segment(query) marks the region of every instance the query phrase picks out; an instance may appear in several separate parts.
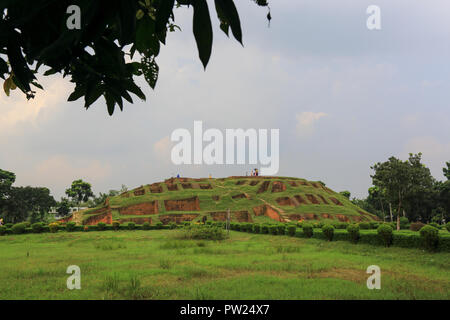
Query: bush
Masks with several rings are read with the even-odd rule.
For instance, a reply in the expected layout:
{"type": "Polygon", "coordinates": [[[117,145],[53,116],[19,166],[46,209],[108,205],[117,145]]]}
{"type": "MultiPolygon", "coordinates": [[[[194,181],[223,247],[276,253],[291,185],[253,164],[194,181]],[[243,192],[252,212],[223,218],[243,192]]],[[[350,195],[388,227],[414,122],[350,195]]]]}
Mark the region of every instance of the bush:
{"type": "Polygon", "coordinates": [[[144,230],[150,230],[151,229],[150,224],[149,222],[144,222],[143,227],[142,225],[143,229],[144,230]]]}
{"type": "Polygon", "coordinates": [[[5,235],[7,231],[7,227],[5,226],[0,226],[0,235],[5,235]]]}
{"type": "MultiPolygon", "coordinates": [[[[177,227],[176,223],[172,222],[169,224],[169,229],[176,229],[177,227]]],[[[207,221],[207,225],[211,225],[212,223],[211,221],[207,221]]]]}
{"type": "Polygon", "coordinates": [[[381,224],[377,229],[377,233],[379,237],[383,243],[386,247],[390,246],[392,242],[393,229],[392,228],[389,224],[381,224]]]}
{"type": "Polygon", "coordinates": [[[32,224],[31,228],[32,228],[33,233],[40,233],[42,232],[44,228],[44,224],[41,222],[37,222],[33,224],[32,224]]]}
{"type": "Polygon", "coordinates": [[[269,226],[265,224],[261,225],[261,233],[264,234],[268,234],[269,232],[269,226]]]}
{"type": "Polygon", "coordinates": [[[129,230],[134,230],[136,228],[136,224],[133,222],[129,222],[127,226],[129,230]]]}
{"type": "Polygon", "coordinates": [[[286,226],[284,224],[280,224],[279,226],[278,224],[278,228],[277,232],[278,230],[277,234],[281,235],[285,235],[286,233],[286,226]]]}
{"type": "Polygon", "coordinates": [[[360,237],[360,229],[358,224],[351,224],[347,227],[347,231],[349,235],[350,239],[351,242],[356,243],[357,243],[360,237]]]}
{"type": "Polygon", "coordinates": [[[438,229],[440,229],[440,228],[439,224],[435,222],[432,222],[428,224],[428,225],[438,229]]]}
{"type": "Polygon", "coordinates": [[[370,223],[366,222],[363,222],[359,223],[359,228],[362,230],[366,230],[370,229],[370,223]]]}
{"type": "Polygon", "coordinates": [[[302,228],[303,232],[305,236],[305,237],[310,238],[313,236],[313,226],[309,223],[303,223],[302,228]]]}
{"type": "Polygon", "coordinates": [[[184,228],[180,238],[186,239],[205,240],[222,240],[226,238],[226,234],[223,228],[213,226],[209,225],[192,225],[184,228]]]}
{"type": "Polygon", "coordinates": [[[14,224],[11,229],[14,234],[21,234],[25,233],[27,226],[27,224],[25,223],[16,223],[18,224],[14,224]]]}
{"type": "Polygon", "coordinates": [[[423,227],[426,225],[420,222],[415,222],[410,224],[410,230],[414,231],[418,231],[423,227]]]}
{"type": "Polygon", "coordinates": [[[157,224],[156,222],[156,229],[163,229],[163,223],[162,222],[158,222],[157,224]]]}
{"type": "Polygon", "coordinates": [[[97,229],[100,231],[102,231],[106,229],[106,223],[102,222],[99,222],[97,225],[97,229]]]}
{"type": "Polygon", "coordinates": [[[448,232],[449,231],[450,233],[450,222],[447,222],[447,224],[445,226],[448,232]]]}
{"type": "Polygon", "coordinates": [[[431,225],[427,225],[420,229],[420,235],[427,250],[433,251],[437,249],[439,242],[439,230],[431,225]]]}
{"type": "Polygon", "coordinates": [[[67,222],[66,225],[66,230],[69,232],[75,231],[76,223],[74,222],[67,222]]]}
{"type": "Polygon", "coordinates": [[[113,221],[112,224],[113,230],[117,230],[116,231],[120,229],[120,222],[118,221],[113,221]]]}
{"type": "Polygon", "coordinates": [[[292,237],[293,236],[295,235],[296,231],[296,226],[294,225],[288,225],[286,228],[286,234],[292,237]]]}
{"type": "Polygon", "coordinates": [[[277,235],[278,233],[278,226],[276,225],[270,225],[269,228],[269,233],[273,235],[277,235]]]}
{"type": "Polygon", "coordinates": [[[409,222],[409,220],[405,217],[400,217],[400,229],[407,229],[409,222]]]}
{"type": "Polygon", "coordinates": [[[370,223],[370,229],[374,229],[375,230],[379,227],[380,223],[376,221],[372,221],[368,223],[370,223]]]}
{"type": "Polygon", "coordinates": [[[333,224],[336,230],[337,229],[346,229],[348,225],[348,223],[342,222],[337,222],[333,224]]]}
{"type": "Polygon", "coordinates": [[[252,229],[253,233],[257,234],[261,232],[261,225],[259,224],[253,224],[253,228],[252,229]]]}
{"type": "Polygon", "coordinates": [[[52,233],[56,233],[58,231],[59,227],[59,223],[57,222],[52,222],[54,223],[50,223],[49,226],[49,231],[52,233]]]}
{"type": "Polygon", "coordinates": [[[332,241],[333,239],[335,227],[329,224],[325,224],[322,228],[322,231],[325,237],[328,241],[332,241]]]}
{"type": "Polygon", "coordinates": [[[11,229],[13,225],[13,223],[6,223],[5,226],[7,229],[11,229]]]}

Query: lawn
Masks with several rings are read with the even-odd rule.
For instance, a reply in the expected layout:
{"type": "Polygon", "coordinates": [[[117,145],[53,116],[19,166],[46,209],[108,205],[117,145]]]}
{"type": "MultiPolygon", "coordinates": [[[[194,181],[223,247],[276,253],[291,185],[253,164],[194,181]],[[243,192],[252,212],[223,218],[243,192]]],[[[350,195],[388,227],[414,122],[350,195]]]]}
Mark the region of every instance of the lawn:
{"type": "Polygon", "coordinates": [[[0,237],[0,299],[450,299],[450,253],[429,253],[419,249],[387,248],[362,244],[352,244],[346,241],[327,242],[322,240],[235,232],[230,232],[230,238],[221,242],[207,241],[179,240],[175,237],[179,230],[152,230],[148,231],[117,231],[11,235],[0,237]],[[365,284],[369,275],[365,272],[369,265],[378,265],[381,269],[381,290],[369,290],[365,284]],[[66,285],[68,265],[78,265],[81,270],[81,290],[68,290],[66,285]]]}

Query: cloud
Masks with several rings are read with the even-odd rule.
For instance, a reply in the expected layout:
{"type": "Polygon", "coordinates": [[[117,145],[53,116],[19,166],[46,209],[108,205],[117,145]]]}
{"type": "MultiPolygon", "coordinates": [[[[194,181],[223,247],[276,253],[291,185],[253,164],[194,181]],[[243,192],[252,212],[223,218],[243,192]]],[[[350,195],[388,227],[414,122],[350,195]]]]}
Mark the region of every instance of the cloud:
{"type": "Polygon", "coordinates": [[[77,179],[82,179],[89,182],[94,186],[112,175],[112,168],[110,164],[93,159],[77,159],[79,160],[70,159],[63,155],[54,155],[30,168],[26,172],[22,172],[18,175],[16,185],[23,185],[23,182],[37,186],[45,185],[53,190],[63,190],[69,186],[71,182],[77,179]]]}
{"type": "Polygon", "coordinates": [[[55,109],[68,96],[71,84],[67,81],[55,76],[51,78],[45,78],[41,82],[46,91],[38,90],[34,99],[27,100],[24,94],[18,89],[12,91],[10,97],[8,97],[2,92],[0,95],[0,106],[2,106],[2,110],[0,113],[0,133],[6,133],[17,125],[21,123],[28,125],[37,126],[40,124],[40,118],[48,116],[50,113],[43,112],[50,109],[55,109]]]}
{"type": "Polygon", "coordinates": [[[297,134],[302,138],[310,136],[314,131],[314,126],[317,121],[321,118],[328,116],[328,114],[323,112],[303,112],[296,115],[297,124],[296,128],[297,134]]]}
{"type": "Polygon", "coordinates": [[[170,141],[169,136],[166,136],[156,142],[153,146],[153,150],[156,155],[160,160],[165,162],[170,161],[170,156],[171,150],[173,143],[170,141]]]}

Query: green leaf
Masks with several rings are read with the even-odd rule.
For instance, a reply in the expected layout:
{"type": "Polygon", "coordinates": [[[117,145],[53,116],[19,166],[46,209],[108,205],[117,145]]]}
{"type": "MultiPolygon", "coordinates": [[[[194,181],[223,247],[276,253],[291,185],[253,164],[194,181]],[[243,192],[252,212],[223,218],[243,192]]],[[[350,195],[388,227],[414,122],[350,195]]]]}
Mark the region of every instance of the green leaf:
{"type": "Polygon", "coordinates": [[[157,37],[155,33],[155,23],[150,17],[146,16],[142,19],[137,22],[136,41],[136,49],[141,53],[145,53],[149,50],[155,56],[159,54],[160,44],[157,37]]]}
{"type": "Polygon", "coordinates": [[[0,78],[5,79],[4,75],[9,73],[9,69],[7,64],[1,57],[0,59],[0,78]]]}
{"type": "Polygon", "coordinates": [[[160,0],[156,9],[157,14],[156,17],[156,30],[155,28],[156,33],[159,33],[165,30],[171,14],[172,14],[174,5],[174,0],[160,0]]]}
{"type": "Polygon", "coordinates": [[[194,13],[193,18],[193,31],[197,45],[198,50],[200,59],[205,69],[210,59],[212,49],[213,35],[211,21],[208,6],[206,0],[193,0],[194,13]]]}
{"type": "Polygon", "coordinates": [[[75,90],[71,93],[68,99],[69,102],[75,101],[79,99],[81,97],[85,95],[86,91],[84,87],[85,86],[76,86],[75,90]]]}
{"type": "Polygon", "coordinates": [[[112,116],[114,112],[115,106],[116,101],[114,99],[107,91],[104,95],[105,100],[107,105],[107,109],[110,116],[112,116]]]}
{"type": "Polygon", "coordinates": [[[6,95],[8,96],[10,95],[10,91],[12,84],[12,80],[10,76],[9,78],[8,78],[4,81],[3,88],[6,95]]]}
{"type": "MultiPolygon", "coordinates": [[[[216,9],[219,16],[219,12],[223,16],[225,20],[230,26],[234,37],[238,41],[242,44],[242,33],[240,21],[238,13],[233,0],[215,0],[216,9]]],[[[218,19],[221,19],[220,15],[218,19]]]]}

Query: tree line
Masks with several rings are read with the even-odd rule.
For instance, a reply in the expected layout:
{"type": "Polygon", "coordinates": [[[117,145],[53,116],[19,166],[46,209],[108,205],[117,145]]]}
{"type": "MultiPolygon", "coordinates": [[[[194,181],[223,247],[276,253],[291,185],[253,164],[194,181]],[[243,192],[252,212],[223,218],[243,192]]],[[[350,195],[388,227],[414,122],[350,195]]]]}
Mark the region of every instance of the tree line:
{"type": "MultiPolygon", "coordinates": [[[[368,196],[363,199],[354,198],[350,201],[369,212],[373,213],[385,221],[396,221],[398,230],[400,226],[400,217],[406,217],[410,221],[420,221],[426,223],[433,222],[442,224],[450,220],[450,162],[446,162],[443,172],[446,181],[439,181],[432,176],[430,170],[421,161],[422,153],[414,154],[410,153],[408,160],[404,161],[394,157],[390,157],[387,161],[377,163],[370,168],[375,172],[371,175],[373,185],[368,190],[368,196]]],[[[350,199],[350,192],[346,191],[340,193],[350,199]]]]}

